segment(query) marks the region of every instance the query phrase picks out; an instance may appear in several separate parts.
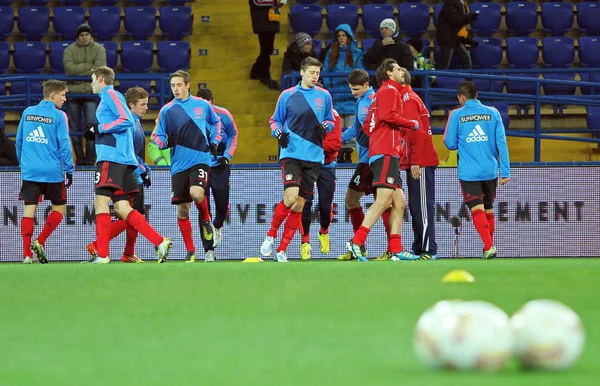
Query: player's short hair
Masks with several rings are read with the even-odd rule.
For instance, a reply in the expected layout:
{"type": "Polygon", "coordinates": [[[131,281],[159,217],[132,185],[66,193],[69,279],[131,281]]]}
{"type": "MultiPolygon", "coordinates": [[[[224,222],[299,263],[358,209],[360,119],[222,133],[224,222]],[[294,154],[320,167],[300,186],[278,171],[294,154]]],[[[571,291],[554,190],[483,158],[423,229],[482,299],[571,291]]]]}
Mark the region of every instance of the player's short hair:
{"type": "Polygon", "coordinates": [[[305,71],[308,67],[313,66],[319,67],[320,68],[322,67],[322,63],[317,59],[313,57],[309,56],[302,60],[301,64],[300,65],[301,70],[305,71]]]}
{"type": "Polygon", "coordinates": [[[207,88],[199,88],[197,92],[196,96],[202,98],[211,102],[214,102],[214,96],[211,90],[207,88]]]}
{"type": "Polygon", "coordinates": [[[150,97],[149,96],[149,94],[146,90],[141,87],[137,86],[128,89],[124,95],[126,102],[127,106],[129,107],[132,102],[135,106],[139,100],[150,97]]]}
{"type": "Polygon", "coordinates": [[[460,96],[460,95],[464,96],[468,99],[476,99],[477,97],[477,92],[476,87],[473,82],[469,81],[464,81],[458,86],[457,91],[457,95],[460,96]]]}
{"type": "Polygon", "coordinates": [[[171,81],[174,77],[178,77],[182,78],[185,84],[190,83],[190,77],[189,73],[183,70],[178,70],[176,71],[170,75],[169,81],[171,82],[171,81]]]}
{"type": "Polygon", "coordinates": [[[402,70],[404,75],[403,77],[403,81],[404,85],[411,85],[412,78],[407,68],[401,67],[402,70]]]}
{"type": "Polygon", "coordinates": [[[115,75],[114,71],[110,68],[106,66],[101,66],[93,70],[93,74],[97,77],[95,78],[103,77],[105,85],[113,85],[115,79],[115,75]]]}
{"type": "Polygon", "coordinates": [[[376,78],[379,84],[388,79],[389,77],[387,74],[388,71],[393,71],[394,66],[392,65],[397,64],[398,64],[396,60],[389,58],[385,58],[382,62],[376,71],[376,78]]]}
{"type": "Polygon", "coordinates": [[[355,86],[361,86],[368,82],[369,82],[369,77],[368,73],[364,70],[360,69],[353,69],[349,74],[347,80],[350,85],[355,86]]]}
{"type": "Polygon", "coordinates": [[[52,79],[48,79],[50,80],[45,81],[42,86],[43,88],[43,92],[44,98],[48,98],[50,97],[52,93],[59,93],[67,89],[67,85],[66,82],[58,80],[52,79]]]}

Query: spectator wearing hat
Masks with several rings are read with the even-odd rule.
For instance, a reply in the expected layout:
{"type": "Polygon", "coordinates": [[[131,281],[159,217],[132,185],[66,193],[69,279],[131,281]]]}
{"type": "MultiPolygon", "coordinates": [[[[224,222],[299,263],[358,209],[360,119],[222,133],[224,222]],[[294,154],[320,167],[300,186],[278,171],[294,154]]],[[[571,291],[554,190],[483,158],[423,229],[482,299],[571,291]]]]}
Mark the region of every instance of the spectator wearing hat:
{"type": "MultiPolygon", "coordinates": [[[[75,42],[69,45],[64,51],[63,60],[66,76],[92,76],[92,70],[101,66],[106,66],[106,52],[104,47],[93,40],[91,27],[87,24],[81,24],[77,29],[76,33],[77,37],[75,42]]],[[[97,101],[94,97],[85,98],[75,97],[69,97],[66,103],[67,107],[67,113],[70,131],[84,133],[87,128],[97,123],[96,118],[97,101]],[[85,125],[82,121],[82,114],[85,120],[85,125]]],[[[86,166],[94,165],[96,159],[95,144],[94,140],[86,140],[86,151],[84,152],[81,136],[71,136],[77,165],[86,166]]],[[[68,89],[70,94],[92,94],[91,79],[89,80],[68,82],[68,89]]]]}
{"type": "Polygon", "coordinates": [[[311,35],[301,32],[296,34],[294,40],[292,40],[288,46],[284,56],[282,68],[282,75],[294,71],[300,71],[300,64],[305,58],[311,56],[316,58],[311,35]]]}
{"type": "Polygon", "coordinates": [[[365,65],[368,70],[376,70],[384,59],[389,58],[396,60],[399,66],[410,70],[414,68],[414,61],[410,48],[401,38],[397,29],[396,22],[392,19],[384,19],[380,24],[380,30],[382,38],[375,41],[371,48],[367,52],[364,56],[364,61],[365,65]]]}
{"type": "Polygon", "coordinates": [[[478,18],[478,13],[471,13],[468,4],[463,0],[445,0],[440,12],[436,29],[436,40],[439,47],[441,56],[440,63],[436,63],[438,69],[448,69],[453,55],[456,54],[460,60],[463,69],[471,69],[472,65],[471,58],[464,44],[466,42],[473,41],[469,38],[466,26],[478,18]]]}

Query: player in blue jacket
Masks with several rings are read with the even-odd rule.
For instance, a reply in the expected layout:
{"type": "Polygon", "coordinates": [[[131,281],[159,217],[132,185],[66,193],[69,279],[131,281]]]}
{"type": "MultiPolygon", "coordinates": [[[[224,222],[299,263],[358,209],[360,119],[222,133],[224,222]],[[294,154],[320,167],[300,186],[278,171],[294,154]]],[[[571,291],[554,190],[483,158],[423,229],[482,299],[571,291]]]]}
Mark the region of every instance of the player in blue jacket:
{"type": "Polygon", "coordinates": [[[322,65],[318,60],[312,57],[307,57],[302,61],[300,72],[302,79],[298,85],[282,92],[278,100],[275,111],[270,120],[271,133],[277,140],[281,148],[280,157],[284,187],[284,198],[276,207],[269,231],[261,247],[261,254],[266,257],[271,255],[275,238],[280,225],[287,219],[281,243],[273,260],[277,262],[287,262],[286,249],[298,228],[306,198],[314,194],[314,183],[318,177],[320,167],[324,162],[323,140],[327,132],[333,130],[334,123],[332,102],[330,94],[322,88],[315,86],[318,81],[322,65]]]}
{"type": "Polygon", "coordinates": [[[483,258],[488,259],[496,257],[496,250],[493,244],[493,237],[495,226],[493,211],[493,203],[495,199],[498,175],[498,170],[500,166],[500,186],[508,183],[510,176],[510,161],[504,126],[499,112],[494,108],[483,105],[477,98],[477,92],[473,83],[468,81],[460,84],[457,90],[457,97],[462,107],[452,111],[449,116],[444,138],[445,145],[451,150],[458,150],[458,176],[462,189],[465,203],[471,210],[474,224],[484,244],[483,258]]]}
{"type": "Polygon", "coordinates": [[[175,98],[160,110],[156,128],[152,136],[160,149],[171,148],[172,204],[177,206],[178,225],[184,240],[185,246],[187,251],[186,260],[192,262],[196,260],[191,224],[189,220],[190,204],[193,200],[199,212],[203,237],[207,240],[212,241],[215,248],[221,241],[212,223],[206,193],[208,187],[210,166],[218,156],[218,145],[221,140],[221,123],[217,115],[209,102],[201,98],[190,96],[190,75],[181,69],[170,75],[170,86],[175,98]]]}
{"type": "Polygon", "coordinates": [[[44,246],[47,239],[61,222],[65,213],[67,197],[66,191],[72,184],[72,177],[74,169],[67,116],[60,109],[66,100],[67,86],[65,82],[56,80],[49,80],[43,83],[44,100],[37,105],[26,108],[22,114],[19,124],[16,139],[16,151],[21,169],[22,184],[19,199],[24,201],[23,217],[21,221],[21,229],[23,244],[24,264],[32,264],[32,249],[36,254],[38,261],[43,264],[48,262],[45,252],[44,246]],[[42,201],[42,196],[46,199],[51,201],[52,212],[48,215],[42,231],[35,241],[31,242],[34,229],[34,218],[38,203],[42,201]]]}
{"type": "Polygon", "coordinates": [[[108,256],[111,233],[111,219],[109,204],[112,199],[117,216],[148,239],[156,248],[159,262],[166,261],[172,243],[170,239],[162,236],[155,231],[141,213],[131,207],[129,200],[131,196],[138,192],[138,184],[134,173],[138,164],[135,154],[133,140],[135,133],[135,121],[122,94],[115,90],[113,86],[115,75],[113,70],[105,66],[101,66],[95,70],[92,76],[92,91],[100,96],[100,102],[96,113],[98,125],[94,127],[96,143],[97,161],[95,179],[95,203],[97,246],[97,255],[93,256],[89,263],[98,264],[106,264],[111,262],[108,256]]]}

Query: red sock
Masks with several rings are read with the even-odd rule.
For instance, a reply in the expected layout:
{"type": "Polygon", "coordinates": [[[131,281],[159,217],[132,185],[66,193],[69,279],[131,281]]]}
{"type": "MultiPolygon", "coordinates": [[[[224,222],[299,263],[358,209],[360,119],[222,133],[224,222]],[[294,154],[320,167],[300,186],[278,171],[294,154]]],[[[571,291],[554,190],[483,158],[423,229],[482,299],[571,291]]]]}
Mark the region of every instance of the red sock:
{"type": "Polygon", "coordinates": [[[353,239],[353,243],[359,245],[364,245],[369,232],[370,232],[370,229],[364,226],[360,226],[360,227],[355,234],[354,238],[353,239]]]}
{"type": "Polygon", "coordinates": [[[193,239],[192,228],[189,218],[182,219],[178,218],[178,225],[183,238],[187,253],[188,252],[195,252],[195,247],[193,239]]]}
{"type": "Polygon", "coordinates": [[[394,254],[397,254],[403,251],[401,240],[401,235],[399,234],[391,234],[389,240],[389,246],[388,251],[394,254]]]}
{"type": "Polygon", "coordinates": [[[349,214],[354,233],[356,234],[356,232],[360,227],[364,219],[364,215],[362,207],[355,207],[357,208],[352,208],[348,209],[349,214]]]}
{"type": "Polygon", "coordinates": [[[389,208],[384,211],[382,215],[382,219],[387,238],[388,244],[388,249],[386,249],[390,252],[392,252],[391,245],[391,239],[390,232],[389,219],[391,211],[391,208],[389,208]]]}
{"type": "Polygon", "coordinates": [[[492,212],[486,212],[485,214],[488,221],[489,226],[489,230],[492,241],[493,243],[493,239],[495,230],[495,220],[494,213],[492,212]]]}
{"type": "Polygon", "coordinates": [[[288,216],[291,210],[291,207],[287,207],[282,200],[276,207],[273,216],[270,229],[267,235],[275,238],[277,236],[277,232],[283,222],[288,216]]]}
{"type": "Polygon", "coordinates": [[[127,255],[133,255],[135,250],[135,244],[137,239],[138,233],[131,225],[127,224],[126,231],[126,242],[124,250],[124,254],[127,255]]]}
{"type": "Polygon", "coordinates": [[[34,227],[34,218],[28,217],[23,217],[21,221],[21,231],[23,243],[23,249],[24,257],[32,257],[32,252],[30,248],[34,227]]]}
{"type": "Polygon", "coordinates": [[[291,211],[288,217],[284,226],[284,230],[281,242],[276,252],[286,251],[286,250],[294,235],[299,226],[301,220],[302,212],[291,211]]]}
{"type": "Polygon", "coordinates": [[[320,234],[328,234],[328,229],[320,228],[320,234]]]}
{"type": "MultiPolygon", "coordinates": [[[[123,220],[116,220],[110,224],[109,239],[109,241],[112,240],[120,234],[126,229],[127,225],[127,223],[123,220]]],[[[97,245],[98,247],[97,241],[92,242],[97,249],[97,245]]]]}
{"type": "Polygon", "coordinates": [[[484,244],[484,250],[489,250],[493,246],[493,242],[490,233],[490,227],[487,218],[486,218],[484,210],[479,209],[472,212],[473,221],[477,231],[479,234],[484,244]]]}
{"type": "Polygon", "coordinates": [[[204,199],[199,203],[195,203],[200,215],[200,218],[202,222],[211,220],[211,215],[208,206],[208,201],[205,196],[204,199]]]}
{"type": "Polygon", "coordinates": [[[37,239],[40,244],[44,245],[47,239],[61,222],[63,218],[63,214],[57,211],[52,211],[47,218],[42,231],[37,239]]]}
{"type": "Polygon", "coordinates": [[[143,215],[141,215],[137,210],[132,210],[127,217],[125,221],[152,243],[156,248],[163,242],[163,238],[148,222],[143,215]]]}
{"type": "Polygon", "coordinates": [[[109,251],[109,244],[111,232],[111,215],[108,213],[100,213],[96,215],[96,233],[97,237],[96,241],[96,245],[99,257],[104,258],[108,257],[109,251]]]}

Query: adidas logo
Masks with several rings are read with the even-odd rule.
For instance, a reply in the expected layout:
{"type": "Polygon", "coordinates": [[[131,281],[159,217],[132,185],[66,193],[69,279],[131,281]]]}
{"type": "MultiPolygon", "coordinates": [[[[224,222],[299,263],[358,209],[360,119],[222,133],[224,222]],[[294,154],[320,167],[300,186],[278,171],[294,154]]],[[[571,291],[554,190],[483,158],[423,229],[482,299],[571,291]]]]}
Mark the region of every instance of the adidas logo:
{"type": "Polygon", "coordinates": [[[478,124],[468,136],[466,140],[466,142],[483,142],[488,141],[488,137],[482,129],[480,125],[478,124]]]}
{"type": "Polygon", "coordinates": [[[39,126],[34,130],[26,137],[26,141],[29,142],[33,142],[43,144],[47,144],[49,143],[43,131],[41,126],[39,126]]]}

